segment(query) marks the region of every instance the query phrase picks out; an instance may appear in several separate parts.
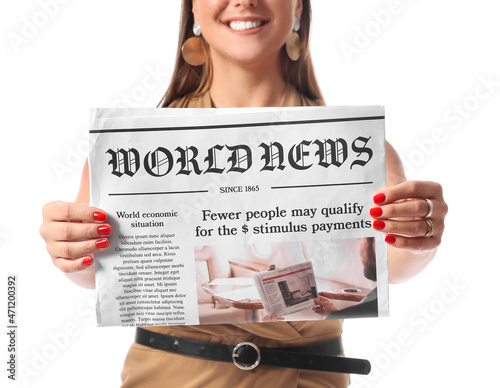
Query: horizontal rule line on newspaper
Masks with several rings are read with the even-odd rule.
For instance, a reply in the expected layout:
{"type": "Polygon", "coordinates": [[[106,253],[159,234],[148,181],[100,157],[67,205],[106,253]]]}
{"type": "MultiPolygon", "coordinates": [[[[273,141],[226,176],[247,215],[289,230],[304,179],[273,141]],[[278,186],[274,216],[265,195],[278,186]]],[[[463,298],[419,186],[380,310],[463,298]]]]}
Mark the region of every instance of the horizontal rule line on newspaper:
{"type": "Polygon", "coordinates": [[[373,184],[373,182],[352,182],[350,183],[337,183],[325,184],[305,185],[284,186],[279,186],[271,187],[271,189],[281,189],[300,188],[305,188],[322,187],[341,186],[362,185],[366,185],[373,184]]]}
{"type": "Polygon", "coordinates": [[[193,194],[204,193],[208,193],[208,190],[196,190],[192,191],[185,191],[165,192],[148,192],[128,193],[110,193],[107,195],[112,196],[129,196],[154,195],[158,195],[179,194],[193,194]]]}
{"type": "Polygon", "coordinates": [[[141,128],[113,129],[90,130],[89,133],[93,134],[112,133],[148,132],[160,131],[191,130],[223,129],[234,128],[245,128],[250,127],[271,126],[296,125],[340,122],[377,120],[384,120],[386,116],[370,116],[366,117],[333,118],[329,119],[306,120],[294,121],[281,121],[277,122],[251,123],[229,124],[221,125],[190,126],[176,127],[141,128]]]}
{"type": "Polygon", "coordinates": [[[280,278],[292,275],[297,273],[304,272],[309,270],[309,268],[304,268],[306,269],[301,269],[296,271],[288,272],[272,277],[268,278],[262,278],[263,283],[264,282],[280,278]]]}
{"type": "MultiPolygon", "coordinates": [[[[208,193],[208,190],[194,190],[192,191],[185,191],[163,192],[149,192],[127,193],[109,193],[108,196],[135,196],[158,195],[181,194],[189,194],[208,193]]],[[[339,183],[323,184],[305,185],[285,186],[281,186],[271,187],[271,189],[279,189],[302,188],[327,187],[338,186],[364,185],[374,184],[371,182],[351,182],[349,183],[339,183]]]]}

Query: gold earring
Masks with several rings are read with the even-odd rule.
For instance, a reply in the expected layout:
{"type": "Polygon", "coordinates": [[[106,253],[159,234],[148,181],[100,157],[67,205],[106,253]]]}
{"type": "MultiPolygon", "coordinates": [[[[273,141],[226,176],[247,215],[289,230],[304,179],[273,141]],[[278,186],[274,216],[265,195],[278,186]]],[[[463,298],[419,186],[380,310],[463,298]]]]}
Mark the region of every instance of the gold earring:
{"type": "Polygon", "coordinates": [[[302,48],[302,43],[299,36],[297,32],[300,28],[300,21],[295,15],[293,30],[292,34],[289,37],[286,42],[286,50],[289,58],[293,61],[297,61],[300,57],[301,52],[302,48]]]}
{"type": "Polygon", "coordinates": [[[202,38],[200,38],[201,32],[201,28],[199,22],[196,21],[193,26],[193,32],[195,36],[190,38],[186,40],[182,46],[181,51],[183,57],[186,62],[192,66],[199,66],[204,64],[207,60],[207,56],[202,42],[202,38]]]}

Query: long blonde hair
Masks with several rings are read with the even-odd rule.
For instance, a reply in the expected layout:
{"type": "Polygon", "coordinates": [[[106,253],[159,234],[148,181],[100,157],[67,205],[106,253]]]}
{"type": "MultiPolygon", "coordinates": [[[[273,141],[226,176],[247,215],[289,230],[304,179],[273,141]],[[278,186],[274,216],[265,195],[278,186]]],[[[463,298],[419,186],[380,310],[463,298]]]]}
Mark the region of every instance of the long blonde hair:
{"type": "MultiPolygon", "coordinates": [[[[185,62],[181,52],[181,48],[185,41],[194,35],[193,30],[194,18],[192,12],[192,0],[183,0],[179,31],[179,38],[175,65],[171,82],[158,107],[167,107],[177,98],[195,96],[210,85],[212,75],[209,44],[203,39],[202,41],[209,60],[203,65],[194,67],[185,62]]],[[[300,22],[301,26],[298,32],[303,46],[301,57],[295,63],[289,59],[283,46],[282,54],[285,78],[296,88],[299,93],[312,100],[319,100],[323,99],[314,71],[309,48],[309,41],[311,21],[311,13],[310,0],[302,0],[303,8],[300,22]]]]}

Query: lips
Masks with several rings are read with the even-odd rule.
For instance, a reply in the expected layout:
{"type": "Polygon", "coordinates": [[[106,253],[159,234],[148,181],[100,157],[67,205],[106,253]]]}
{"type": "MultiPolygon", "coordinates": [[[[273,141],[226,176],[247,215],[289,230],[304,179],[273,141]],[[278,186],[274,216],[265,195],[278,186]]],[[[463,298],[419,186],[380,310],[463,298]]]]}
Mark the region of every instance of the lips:
{"type": "Polygon", "coordinates": [[[254,30],[258,29],[268,23],[269,20],[264,17],[260,16],[253,15],[251,16],[247,15],[247,16],[240,15],[238,16],[233,16],[225,19],[223,22],[227,27],[234,31],[242,32],[254,30]]]}
{"type": "Polygon", "coordinates": [[[257,28],[263,25],[265,23],[262,21],[232,21],[228,23],[229,27],[233,30],[240,31],[248,30],[257,28]]]}

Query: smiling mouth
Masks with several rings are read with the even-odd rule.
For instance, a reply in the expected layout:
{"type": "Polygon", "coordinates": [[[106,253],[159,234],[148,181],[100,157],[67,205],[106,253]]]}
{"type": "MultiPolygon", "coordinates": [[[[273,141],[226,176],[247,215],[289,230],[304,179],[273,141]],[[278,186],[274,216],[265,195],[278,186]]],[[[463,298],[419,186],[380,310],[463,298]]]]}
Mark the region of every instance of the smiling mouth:
{"type": "Polygon", "coordinates": [[[233,30],[238,31],[242,31],[249,30],[257,28],[261,26],[266,23],[263,21],[232,21],[228,23],[228,26],[233,30]]]}

